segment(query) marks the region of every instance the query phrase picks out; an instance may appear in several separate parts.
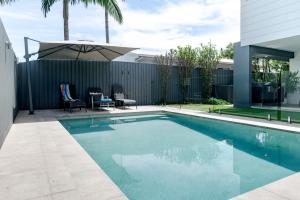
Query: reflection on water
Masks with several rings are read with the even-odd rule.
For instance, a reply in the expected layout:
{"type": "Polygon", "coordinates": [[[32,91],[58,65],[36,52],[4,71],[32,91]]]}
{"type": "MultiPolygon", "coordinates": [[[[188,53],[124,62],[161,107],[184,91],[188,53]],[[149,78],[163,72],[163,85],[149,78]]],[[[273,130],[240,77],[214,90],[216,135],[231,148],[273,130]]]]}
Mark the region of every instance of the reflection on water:
{"type": "Polygon", "coordinates": [[[260,132],[256,134],[256,138],[263,146],[265,144],[267,139],[268,139],[268,133],[263,131],[260,132]]]}
{"type": "Polygon", "coordinates": [[[265,129],[196,118],[189,118],[180,116],[160,114],[156,115],[149,115],[113,118],[102,118],[75,120],[64,120],[62,123],[91,156],[131,200],[192,199],[200,199],[221,200],[230,198],[291,174],[299,170],[300,162],[299,154],[300,150],[299,144],[300,140],[299,135],[265,129]]]}

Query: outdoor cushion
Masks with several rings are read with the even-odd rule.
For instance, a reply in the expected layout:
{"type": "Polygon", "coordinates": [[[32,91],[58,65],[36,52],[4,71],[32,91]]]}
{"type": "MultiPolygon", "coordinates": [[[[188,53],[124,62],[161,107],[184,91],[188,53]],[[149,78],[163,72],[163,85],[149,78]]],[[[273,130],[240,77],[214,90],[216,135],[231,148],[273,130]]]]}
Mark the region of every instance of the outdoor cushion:
{"type": "Polygon", "coordinates": [[[127,99],[118,99],[115,101],[121,103],[119,105],[125,106],[128,105],[136,105],[136,101],[135,100],[127,99]]]}
{"type": "Polygon", "coordinates": [[[114,99],[116,103],[116,106],[120,106],[133,105],[137,106],[136,100],[130,99],[126,99],[125,94],[124,94],[122,86],[119,84],[115,84],[112,86],[111,95],[112,99],[114,99]]]}
{"type": "Polygon", "coordinates": [[[128,105],[135,104],[136,104],[136,101],[135,100],[127,99],[121,99],[119,100],[125,102],[123,103],[128,105]]]}
{"type": "Polygon", "coordinates": [[[115,93],[114,96],[115,99],[117,100],[121,99],[125,99],[125,97],[123,93],[115,93]]]}
{"type": "Polygon", "coordinates": [[[81,101],[78,99],[73,99],[71,96],[70,90],[69,86],[70,88],[69,84],[62,84],[60,85],[62,96],[63,96],[63,100],[67,102],[67,101],[74,102],[81,101]]]}
{"type": "Polygon", "coordinates": [[[112,99],[106,98],[101,99],[102,102],[112,102],[112,99]]]}
{"type": "Polygon", "coordinates": [[[96,101],[93,102],[100,103],[111,103],[112,101],[112,99],[108,98],[104,98],[100,99],[96,101]]]}

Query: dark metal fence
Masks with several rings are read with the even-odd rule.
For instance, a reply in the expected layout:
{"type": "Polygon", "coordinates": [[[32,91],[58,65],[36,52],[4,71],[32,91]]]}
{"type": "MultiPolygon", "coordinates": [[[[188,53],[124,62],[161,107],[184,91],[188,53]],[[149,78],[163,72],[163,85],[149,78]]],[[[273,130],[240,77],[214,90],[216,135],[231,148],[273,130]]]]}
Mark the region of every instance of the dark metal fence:
{"type": "MultiPolygon", "coordinates": [[[[120,62],[106,62],[84,61],[48,61],[33,61],[29,62],[31,73],[33,101],[34,109],[44,109],[59,108],[60,102],[60,97],[59,84],[67,82],[76,85],[77,98],[87,100],[87,89],[90,87],[101,87],[105,94],[110,96],[111,92],[111,86],[117,83],[122,85],[126,94],[131,98],[136,99],[139,105],[149,105],[159,103],[161,98],[159,69],[157,65],[151,64],[120,62]]],[[[27,88],[26,63],[19,63],[17,68],[18,90],[18,104],[20,109],[28,109],[28,93],[27,88]]],[[[168,101],[176,103],[182,100],[179,87],[178,67],[172,67],[171,72],[170,83],[168,87],[168,101]]],[[[232,70],[216,70],[215,89],[221,85],[232,85],[232,70]]],[[[192,96],[196,93],[201,94],[201,70],[195,69],[193,73],[189,95],[192,96]]]]}

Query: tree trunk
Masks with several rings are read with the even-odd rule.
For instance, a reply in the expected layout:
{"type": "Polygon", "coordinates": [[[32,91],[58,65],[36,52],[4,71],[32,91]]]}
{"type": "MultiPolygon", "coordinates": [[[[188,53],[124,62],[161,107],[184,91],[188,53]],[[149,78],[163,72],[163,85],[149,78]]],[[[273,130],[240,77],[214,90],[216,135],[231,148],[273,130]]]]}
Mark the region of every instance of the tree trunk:
{"type": "Polygon", "coordinates": [[[110,43],[109,34],[109,21],[108,16],[109,18],[108,13],[108,12],[106,8],[105,9],[105,25],[106,39],[106,43],[110,43]]]}
{"type": "Polygon", "coordinates": [[[63,0],[63,11],[64,27],[64,40],[69,40],[69,0],[63,0]]]}

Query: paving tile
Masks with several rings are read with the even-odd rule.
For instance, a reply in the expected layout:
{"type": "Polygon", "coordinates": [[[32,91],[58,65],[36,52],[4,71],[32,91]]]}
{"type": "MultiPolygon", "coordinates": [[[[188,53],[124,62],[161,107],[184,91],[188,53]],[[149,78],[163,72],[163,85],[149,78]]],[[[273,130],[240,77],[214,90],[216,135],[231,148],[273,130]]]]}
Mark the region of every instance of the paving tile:
{"type": "Polygon", "coordinates": [[[84,156],[80,156],[76,155],[78,156],[64,156],[62,157],[64,161],[65,165],[68,169],[71,174],[80,172],[84,171],[95,170],[99,170],[99,168],[95,162],[88,157],[88,155],[84,156]]]}
{"type": "Polygon", "coordinates": [[[85,151],[81,148],[78,146],[79,147],[75,147],[80,144],[76,143],[71,143],[73,144],[69,144],[62,146],[58,146],[59,149],[61,154],[65,156],[71,155],[74,156],[78,156],[80,154],[85,154],[85,151]]]}
{"type": "Polygon", "coordinates": [[[108,200],[128,200],[128,198],[124,195],[118,197],[114,197],[108,200]]]}
{"type": "Polygon", "coordinates": [[[48,169],[47,172],[49,180],[50,188],[51,193],[55,193],[67,191],[76,189],[74,182],[70,174],[66,169],[67,168],[54,168],[52,169],[48,169]]]}
{"type": "Polygon", "coordinates": [[[111,184],[108,180],[108,178],[104,176],[104,174],[99,171],[101,170],[96,169],[95,170],[91,170],[81,171],[75,173],[71,173],[71,175],[74,181],[78,187],[83,187],[100,183],[103,184],[111,184]]]}
{"type": "Polygon", "coordinates": [[[65,167],[65,163],[63,159],[60,154],[61,153],[55,152],[47,153],[49,152],[42,154],[44,155],[45,165],[47,169],[58,168],[60,168],[65,167]]]}
{"type": "Polygon", "coordinates": [[[286,198],[282,198],[282,197],[261,188],[257,188],[259,189],[256,189],[247,193],[241,195],[231,199],[232,200],[287,200],[286,198]]]}
{"type": "Polygon", "coordinates": [[[0,191],[1,195],[3,190],[6,194],[6,196],[10,196],[7,199],[19,200],[36,198],[37,197],[45,196],[50,194],[50,187],[48,182],[48,178],[46,173],[42,171],[35,171],[33,172],[29,172],[19,173],[7,176],[5,176],[1,177],[0,191]]]}
{"type": "MultiPolygon", "coordinates": [[[[40,142],[39,140],[36,142],[20,141],[12,143],[13,144],[4,145],[1,149],[0,157],[5,156],[3,155],[12,156],[18,154],[35,153],[41,152],[40,146],[40,142]]],[[[31,139],[27,139],[25,140],[29,140],[31,139]]]]}
{"type": "Polygon", "coordinates": [[[52,199],[53,200],[80,200],[81,198],[79,192],[75,190],[69,190],[71,191],[62,192],[54,194],[51,195],[52,199]]]}
{"type": "Polygon", "coordinates": [[[49,195],[45,196],[43,196],[31,199],[27,199],[30,200],[52,200],[51,196],[49,195]]]}
{"type": "Polygon", "coordinates": [[[281,196],[285,197],[289,199],[300,199],[300,173],[296,173],[298,174],[295,174],[280,180],[265,186],[264,189],[281,196]]]}
{"type": "Polygon", "coordinates": [[[59,153],[59,151],[56,144],[54,144],[56,143],[50,140],[42,142],[41,143],[41,149],[44,154],[47,153],[59,153]]]}
{"type": "Polygon", "coordinates": [[[91,185],[91,186],[83,188],[79,188],[80,194],[84,200],[107,200],[119,197],[122,195],[123,195],[122,192],[116,189],[99,189],[99,186],[97,185],[91,185]]]}
{"type": "Polygon", "coordinates": [[[0,175],[0,199],[3,200],[1,199],[6,200],[11,199],[10,196],[9,189],[9,185],[3,180],[7,177],[1,177],[0,175]]]}
{"type": "MultiPolygon", "coordinates": [[[[72,138],[71,134],[70,136],[68,132],[68,134],[63,133],[66,135],[62,135],[56,138],[54,138],[54,140],[58,148],[59,146],[59,148],[63,147],[67,148],[67,146],[73,145],[74,148],[74,145],[78,144],[76,140],[72,138]]],[[[79,148],[75,146],[77,149],[79,148]]]]}
{"type": "Polygon", "coordinates": [[[85,173],[80,173],[80,176],[74,177],[74,179],[77,185],[77,187],[80,192],[81,196],[85,199],[106,199],[115,198],[123,195],[123,194],[119,188],[104,174],[99,173],[87,172],[83,172],[85,173]]]}
{"type": "Polygon", "coordinates": [[[11,174],[24,172],[29,171],[38,170],[42,169],[45,163],[42,154],[38,153],[32,153],[30,154],[23,154],[14,156],[4,157],[0,158],[0,175],[7,175],[11,174]]]}

